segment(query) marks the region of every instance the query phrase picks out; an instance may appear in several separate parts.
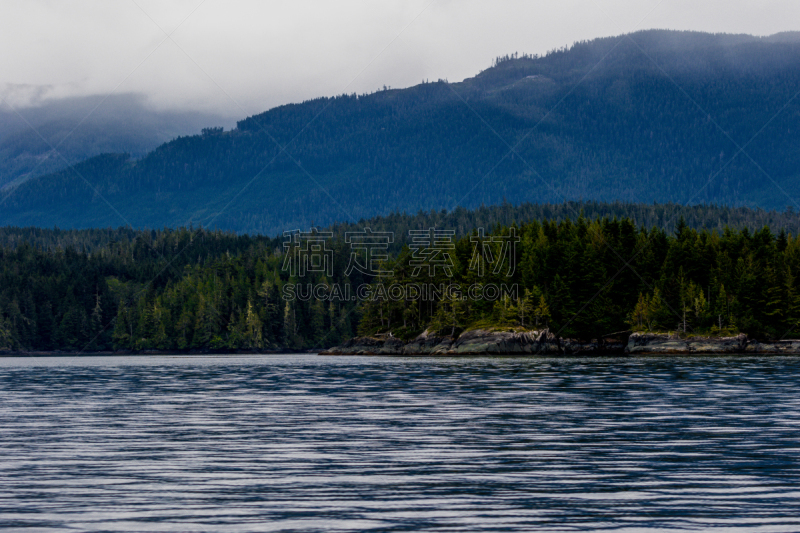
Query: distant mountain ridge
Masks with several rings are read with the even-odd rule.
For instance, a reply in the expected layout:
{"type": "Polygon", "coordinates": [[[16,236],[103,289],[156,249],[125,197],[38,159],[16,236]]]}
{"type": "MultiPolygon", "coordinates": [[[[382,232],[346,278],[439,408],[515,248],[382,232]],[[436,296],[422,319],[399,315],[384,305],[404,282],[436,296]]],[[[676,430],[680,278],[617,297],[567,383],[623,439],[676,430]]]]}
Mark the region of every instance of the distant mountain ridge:
{"type": "Polygon", "coordinates": [[[800,199],[800,31],[764,37],[652,30],[580,43],[542,56],[508,56],[474,77],[455,84],[442,81],[364,95],[346,95],[281,106],[240,121],[235,130],[176,138],[134,162],[124,155],[102,155],[57,173],[32,179],[0,197],[0,224],[72,227],[207,225],[233,231],[269,233],[399,212],[524,202],[538,203],[583,200],[638,202],[712,203],[783,210],[800,199]]]}
{"type": "Polygon", "coordinates": [[[187,111],[160,111],[150,108],[142,95],[130,94],[119,94],[106,97],[94,96],[51,100],[13,110],[0,104],[0,190],[20,183],[28,179],[49,174],[93,156],[111,152],[128,152],[134,157],[142,157],[158,146],[178,136],[196,133],[209,124],[220,123],[223,119],[212,114],[187,111]]]}

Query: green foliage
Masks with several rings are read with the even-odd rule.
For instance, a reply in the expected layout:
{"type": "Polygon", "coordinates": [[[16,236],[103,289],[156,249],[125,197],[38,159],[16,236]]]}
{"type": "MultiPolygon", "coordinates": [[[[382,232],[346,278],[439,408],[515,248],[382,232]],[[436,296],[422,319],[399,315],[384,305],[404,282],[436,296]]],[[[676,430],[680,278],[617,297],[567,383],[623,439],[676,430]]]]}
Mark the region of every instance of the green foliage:
{"type": "MultiPolygon", "coordinates": [[[[280,290],[290,280],[281,270],[283,258],[280,239],[257,238],[200,230],[171,230],[144,232],[86,230],[65,235],[57,230],[23,230],[3,228],[0,234],[33,234],[38,250],[22,240],[13,247],[0,247],[0,349],[99,351],[116,349],[137,350],[251,350],[306,349],[330,346],[354,335],[354,302],[326,305],[317,301],[284,302],[280,290]],[[98,239],[99,232],[114,237],[98,239]]],[[[349,285],[350,280],[339,270],[335,272],[335,281],[349,285]]],[[[308,284],[320,281],[319,277],[308,277],[308,284]]]]}
{"type": "Polygon", "coordinates": [[[341,239],[329,244],[334,253],[333,274],[309,273],[302,281],[284,272],[283,240],[186,229],[154,231],[104,230],[72,231],[0,228],[0,303],[0,349],[98,351],[116,349],[222,351],[305,350],[332,346],[358,334],[390,333],[405,340],[427,330],[453,336],[478,327],[518,330],[549,328],[560,336],[589,339],[630,331],[676,331],[690,335],[727,335],[742,331],[759,338],[774,339],[800,335],[800,294],[795,273],[800,271],[800,240],[787,231],[776,235],[767,228],[710,231],[679,222],[676,232],[636,225],[631,219],[578,217],[574,220],[533,220],[512,226],[497,225],[481,239],[477,231],[465,231],[453,241],[451,272],[414,273],[412,249],[403,244],[382,267],[394,275],[343,274],[351,252],[341,239]],[[376,297],[362,302],[299,297],[287,302],[283,289],[295,283],[298,296],[310,294],[307,285],[373,287],[376,297]],[[475,243],[486,244],[501,266],[477,270],[475,243]],[[515,287],[492,298],[473,298],[468,289],[501,286],[515,287]],[[520,238],[512,257],[493,237],[509,237],[512,231],[520,238]],[[391,298],[377,289],[394,284],[405,287],[403,298],[391,298]],[[436,288],[427,298],[415,297],[411,287],[423,283],[436,288]],[[28,234],[36,247],[24,240],[28,234]]]}
{"type": "MultiPolygon", "coordinates": [[[[800,300],[793,272],[800,266],[800,240],[786,233],[777,237],[765,227],[757,231],[724,229],[721,233],[694,229],[684,222],[673,235],[656,228],[638,228],[629,220],[603,218],[594,220],[534,221],[519,226],[518,265],[512,275],[486,273],[480,278],[470,268],[471,238],[465,235],[454,244],[458,260],[452,278],[430,280],[436,284],[444,282],[465,291],[471,285],[505,284],[517,286],[517,296],[504,295],[493,301],[477,300],[446,291],[433,301],[371,302],[365,306],[360,329],[361,334],[394,332],[405,317],[413,317],[415,327],[450,336],[474,328],[537,329],[548,327],[560,336],[590,339],[633,331],[675,331],[688,335],[731,335],[743,331],[757,338],[784,338],[800,334],[800,300]]],[[[392,281],[407,286],[422,281],[404,274],[392,281]]],[[[497,227],[494,234],[507,234],[509,228],[497,227]]],[[[394,264],[402,263],[403,253],[394,264]]]]}

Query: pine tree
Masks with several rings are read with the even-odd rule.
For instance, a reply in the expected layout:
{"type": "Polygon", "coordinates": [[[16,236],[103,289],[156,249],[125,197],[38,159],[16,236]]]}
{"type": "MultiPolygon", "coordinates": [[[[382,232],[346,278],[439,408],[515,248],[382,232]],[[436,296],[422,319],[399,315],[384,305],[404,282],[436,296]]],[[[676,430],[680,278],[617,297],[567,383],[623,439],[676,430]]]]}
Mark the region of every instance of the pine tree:
{"type": "Polygon", "coordinates": [[[248,300],[246,315],[246,332],[245,339],[246,345],[250,348],[262,349],[264,347],[263,330],[263,326],[259,317],[255,311],[252,302],[248,300]]]}
{"type": "Polygon", "coordinates": [[[283,327],[284,337],[283,342],[284,346],[295,349],[300,348],[297,335],[296,308],[287,300],[284,307],[283,320],[283,327]]]}
{"type": "Polygon", "coordinates": [[[545,327],[549,327],[549,322],[551,318],[550,310],[545,299],[544,295],[540,295],[538,304],[535,310],[534,309],[535,324],[537,328],[541,325],[544,325],[545,327]]]}
{"type": "Polygon", "coordinates": [[[87,348],[89,350],[94,350],[105,347],[101,337],[104,331],[103,316],[99,293],[95,293],[95,305],[89,320],[90,325],[89,329],[90,343],[87,348]]]}
{"type": "MultiPolygon", "coordinates": [[[[526,288],[518,304],[519,322],[522,327],[530,326],[532,321],[536,321],[536,326],[538,326],[538,317],[534,316],[538,300],[535,296],[534,292],[526,288]]],[[[534,289],[538,292],[538,287],[534,289]]]]}
{"type": "Polygon", "coordinates": [[[0,350],[13,350],[17,348],[17,344],[14,339],[12,333],[10,326],[0,311],[0,350]]]}

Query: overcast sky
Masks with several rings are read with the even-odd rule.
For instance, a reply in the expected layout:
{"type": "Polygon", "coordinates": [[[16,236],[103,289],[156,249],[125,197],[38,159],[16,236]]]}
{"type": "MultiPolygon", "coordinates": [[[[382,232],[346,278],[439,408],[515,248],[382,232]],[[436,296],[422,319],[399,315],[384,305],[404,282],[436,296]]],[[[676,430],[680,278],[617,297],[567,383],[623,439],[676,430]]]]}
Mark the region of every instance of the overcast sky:
{"type": "Polygon", "coordinates": [[[0,94],[15,106],[35,103],[37,99],[109,93],[143,93],[159,108],[194,109],[242,117],[282,104],[325,95],[371,92],[383,86],[408,87],[425,79],[459,81],[488,67],[495,56],[516,52],[541,53],[576,41],[652,28],[663,28],[764,35],[800,29],[800,3],[796,0],[497,0],[337,0],[255,1],[251,0],[0,0],[0,94]]]}

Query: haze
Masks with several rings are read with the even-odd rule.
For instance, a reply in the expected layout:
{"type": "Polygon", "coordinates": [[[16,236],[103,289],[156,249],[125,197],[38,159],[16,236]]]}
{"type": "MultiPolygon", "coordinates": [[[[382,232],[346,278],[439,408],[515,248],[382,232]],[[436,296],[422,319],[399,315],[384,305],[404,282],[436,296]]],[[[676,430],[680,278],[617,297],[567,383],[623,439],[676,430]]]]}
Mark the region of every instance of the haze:
{"type": "Polygon", "coordinates": [[[240,118],[281,104],[334,94],[371,92],[384,86],[407,87],[426,79],[462,80],[488,67],[494,57],[514,52],[541,53],[578,41],[648,28],[661,28],[766,35],[795,29],[800,16],[800,3],[788,0],[761,1],[631,0],[570,0],[555,2],[500,0],[492,2],[439,0],[369,1],[364,0],[275,2],[203,0],[137,0],[56,2],[43,0],[3,1],[0,13],[0,92],[3,108],[32,106],[64,97],[138,93],[155,109],[192,110],[240,118]]]}

